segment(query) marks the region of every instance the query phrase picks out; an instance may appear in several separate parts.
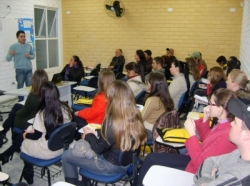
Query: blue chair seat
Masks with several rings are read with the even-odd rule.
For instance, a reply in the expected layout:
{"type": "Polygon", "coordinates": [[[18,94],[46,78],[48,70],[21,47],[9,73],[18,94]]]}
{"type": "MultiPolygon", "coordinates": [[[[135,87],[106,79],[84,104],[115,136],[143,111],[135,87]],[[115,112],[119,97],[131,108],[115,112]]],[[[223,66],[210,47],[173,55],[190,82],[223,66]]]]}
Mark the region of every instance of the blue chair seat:
{"type": "Polygon", "coordinates": [[[81,168],[80,167],[79,174],[81,175],[92,180],[93,180],[104,183],[113,183],[119,181],[126,173],[127,172],[121,173],[123,174],[109,175],[99,175],[88,171],[81,168]]]}
{"type": "Polygon", "coordinates": [[[80,85],[87,86],[88,86],[89,81],[88,80],[84,80],[80,82],[80,85]]]}
{"type": "Polygon", "coordinates": [[[24,153],[21,153],[20,156],[20,158],[26,162],[40,167],[44,167],[49,166],[58,162],[61,161],[61,155],[56,157],[55,158],[46,160],[44,159],[35,158],[24,153]]]}

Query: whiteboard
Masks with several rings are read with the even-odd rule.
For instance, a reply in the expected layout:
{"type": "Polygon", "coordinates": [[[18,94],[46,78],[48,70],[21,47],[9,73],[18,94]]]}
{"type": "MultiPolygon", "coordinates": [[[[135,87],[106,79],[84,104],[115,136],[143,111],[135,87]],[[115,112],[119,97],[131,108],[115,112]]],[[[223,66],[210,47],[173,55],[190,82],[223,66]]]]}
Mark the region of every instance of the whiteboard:
{"type": "Polygon", "coordinates": [[[2,31],[3,43],[3,47],[4,61],[6,61],[5,57],[6,57],[10,46],[13,44],[17,43],[16,33],[18,30],[18,20],[15,18],[3,18],[1,19],[2,23],[2,31]]]}

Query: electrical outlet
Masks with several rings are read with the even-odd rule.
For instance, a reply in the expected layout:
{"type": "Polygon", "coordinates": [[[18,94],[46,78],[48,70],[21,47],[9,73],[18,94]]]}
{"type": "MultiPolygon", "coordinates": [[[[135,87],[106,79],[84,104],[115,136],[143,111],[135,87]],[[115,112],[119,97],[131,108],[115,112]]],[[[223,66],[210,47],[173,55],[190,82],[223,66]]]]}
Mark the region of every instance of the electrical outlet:
{"type": "Polygon", "coordinates": [[[12,85],[15,85],[17,83],[13,82],[12,81],[12,85]]]}
{"type": "Polygon", "coordinates": [[[10,5],[6,5],[6,8],[10,8],[10,5]]]}

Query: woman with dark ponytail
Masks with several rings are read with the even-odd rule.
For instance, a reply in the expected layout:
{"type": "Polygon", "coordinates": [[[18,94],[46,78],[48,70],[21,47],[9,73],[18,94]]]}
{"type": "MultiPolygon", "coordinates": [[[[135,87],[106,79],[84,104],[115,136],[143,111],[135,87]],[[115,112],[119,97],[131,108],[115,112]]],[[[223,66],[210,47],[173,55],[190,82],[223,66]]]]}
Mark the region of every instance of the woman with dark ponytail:
{"type": "Polygon", "coordinates": [[[174,101],[175,109],[178,109],[178,103],[183,93],[184,93],[190,90],[190,87],[193,85],[194,81],[194,80],[191,76],[190,78],[188,64],[181,61],[174,61],[176,62],[172,62],[171,66],[170,71],[173,76],[173,80],[170,85],[169,87],[169,91],[171,96],[174,101]]]}
{"type": "Polygon", "coordinates": [[[147,89],[146,88],[144,73],[143,66],[138,64],[139,63],[133,62],[129,62],[131,63],[126,64],[125,69],[126,67],[127,75],[128,79],[127,82],[132,90],[135,97],[143,90],[147,89]]]}
{"type": "Polygon", "coordinates": [[[83,65],[79,57],[75,55],[73,55],[70,59],[69,64],[67,64],[61,72],[61,73],[63,80],[68,81],[75,81],[79,84],[81,80],[85,75],[85,74],[84,70],[83,65]]]}

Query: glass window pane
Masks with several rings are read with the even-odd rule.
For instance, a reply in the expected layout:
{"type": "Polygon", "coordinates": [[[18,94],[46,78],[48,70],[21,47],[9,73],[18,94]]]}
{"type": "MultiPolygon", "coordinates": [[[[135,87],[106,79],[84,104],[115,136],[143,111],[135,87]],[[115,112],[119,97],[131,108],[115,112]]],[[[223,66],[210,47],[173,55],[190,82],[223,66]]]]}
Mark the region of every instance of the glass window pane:
{"type": "Polygon", "coordinates": [[[48,37],[57,37],[57,15],[56,11],[52,10],[48,10],[47,12],[47,16],[48,32],[48,37]]]}
{"type": "Polygon", "coordinates": [[[46,40],[36,40],[35,44],[36,46],[36,59],[37,69],[43,69],[47,68],[47,53],[46,40]]]}
{"type": "Polygon", "coordinates": [[[35,8],[35,12],[34,10],[35,16],[34,15],[35,19],[35,36],[39,36],[38,35],[40,28],[42,20],[43,15],[43,11],[45,10],[41,9],[35,8]]]}
{"type": "Polygon", "coordinates": [[[55,40],[49,40],[48,43],[49,59],[49,68],[54,67],[55,67],[59,66],[59,62],[58,49],[58,41],[57,39],[55,40]]]}
{"type": "Polygon", "coordinates": [[[45,9],[41,9],[35,8],[35,36],[38,37],[46,37],[46,27],[45,20],[46,22],[45,16],[46,18],[46,13],[45,9]]]}

